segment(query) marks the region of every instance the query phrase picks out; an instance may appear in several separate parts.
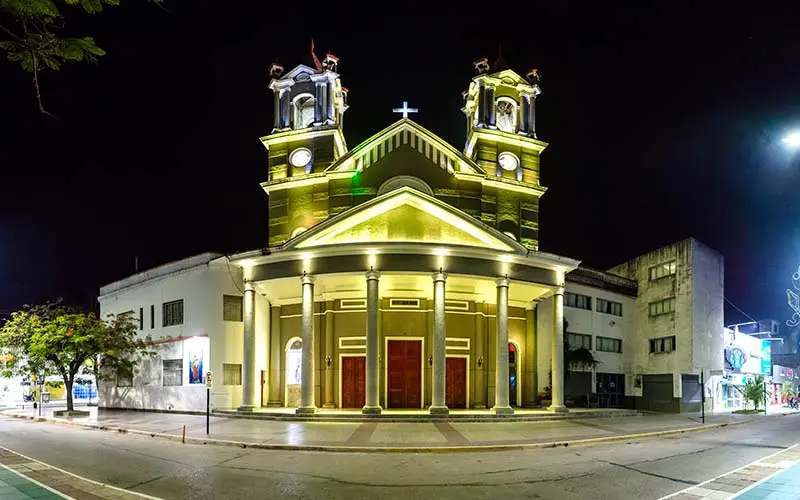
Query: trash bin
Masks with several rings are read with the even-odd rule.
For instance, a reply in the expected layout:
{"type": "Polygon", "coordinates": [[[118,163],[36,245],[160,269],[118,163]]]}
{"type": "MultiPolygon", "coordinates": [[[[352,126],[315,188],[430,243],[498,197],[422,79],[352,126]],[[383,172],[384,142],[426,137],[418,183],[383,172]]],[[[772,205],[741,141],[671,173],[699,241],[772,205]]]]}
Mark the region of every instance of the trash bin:
{"type": "Polygon", "coordinates": [[[51,394],[48,392],[42,392],[41,395],[41,402],[44,403],[49,403],[51,394]]]}

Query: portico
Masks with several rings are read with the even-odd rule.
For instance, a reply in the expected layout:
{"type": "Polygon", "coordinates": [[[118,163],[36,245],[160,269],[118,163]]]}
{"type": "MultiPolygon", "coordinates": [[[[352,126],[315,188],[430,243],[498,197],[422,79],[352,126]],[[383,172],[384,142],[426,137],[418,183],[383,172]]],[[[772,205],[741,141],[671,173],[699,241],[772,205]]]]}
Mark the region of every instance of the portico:
{"type": "MultiPolygon", "coordinates": [[[[523,400],[516,405],[533,404],[535,380],[521,369],[529,356],[538,356],[538,346],[528,345],[536,335],[552,337],[552,367],[541,367],[552,371],[552,411],[565,411],[562,386],[563,370],[561,339],[564,274],[577,266],[577,261],[527,249],[505,235],[412,188],[401,187],[361,205],[290,240],[284,248],[235,256],[235,263],[243,267],[247,284],[266,297],[271,306],[269,341],[272,365],[265,400],[274,406],[289,406],[284,395],[288,373],[295,374],[297,366],[284,366],[288,357],[274,351],[294,337],[302,339],[299,413],[313,414],[319,407],[337,408],[360,407],[365,414],[377,414],[386,408],[419,408],[443,416],[453,407],[491,408],[495,414],[513,414],[509,399],[510,382],[522,386],[523,400]],[[539,301],[554,295],[553,332],[540,332],[527,312],[539,301]],[[415,238],[418,227],[397,217],[412,208],[438,217],[437,233],[415,238]],[[511,345],[519,346],[515,361],[520,368],[509,381],[509,349],[511,345]],[[358,241],[364,226],[384,237],[372,237],[369,243],[358,241]]],[[[254,336],[244,331],[244,359],[255,345],[247,340],[254,336]]],[[[243,393],[258,391],[247,384],[256,377],[243,377],[243,393]]],[[[255,324],[245,318],[245,329],[255,324]]],[[[246,315],[256,311],[245,307],[246,315]]]]}

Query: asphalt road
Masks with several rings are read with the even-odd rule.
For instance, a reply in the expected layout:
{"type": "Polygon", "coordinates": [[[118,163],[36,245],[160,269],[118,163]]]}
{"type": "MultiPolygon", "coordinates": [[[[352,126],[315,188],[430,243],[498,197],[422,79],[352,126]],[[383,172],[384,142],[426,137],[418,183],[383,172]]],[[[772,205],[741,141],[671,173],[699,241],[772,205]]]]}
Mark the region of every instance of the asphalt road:
{"type": "Polygon", "coordinates": [[[126,435],[55,424],[24,421],[0,417],[0,445],[87,478],[167,499],[374,499],[572,499],[655,499],[727,472],[800,441],[800,416],[784,416],[707,432],[691,433],[678,437],[565,448],[509,452],[404,454],[380,454],[267,451],[215,446],[189,445],[138,436],[126,435]]]}

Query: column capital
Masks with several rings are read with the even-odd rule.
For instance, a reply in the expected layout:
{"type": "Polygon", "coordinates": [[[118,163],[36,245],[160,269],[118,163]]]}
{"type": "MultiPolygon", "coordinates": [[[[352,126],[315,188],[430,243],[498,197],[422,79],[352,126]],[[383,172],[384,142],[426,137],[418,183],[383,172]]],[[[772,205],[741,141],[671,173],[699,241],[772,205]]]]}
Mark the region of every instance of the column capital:
{"type": "Polygon", "coordinates": [[[554,295],[563,295],[565,292],[565,287],[562,285],[560,285],[556,287],[554,291],[554,295]]]}
{"type": "Polygon", "coordinates": [[[432,280],[435,282],[446,282],[447,278],[447,274],[443,272],[437,272],[432,275],[432,280]]]}
{"type": "Polygon", "coordinates": [[[499,287],[504,287],[508,288],[510,284],[510,281],[508,277],[502,277],[496,279],[496,285],[499,289],[499,287]]]}
{"type": "Polygon", "coordinates": [[[301,278],[301,283],[304,285],[313,285],[315,281],[314,277],[310,275],[304,274],[301,278]]]}
{"type": "Polygon", "coordinates": [[[255,291],[255,286],[253,282],[251,281],[245,281],[244,284],[244,292],[255,291]]]}
{"type": "Polygon", "coordinates": [[[539,305],[542,301],[541,299],[534,299],[526,306],[526,310],[536,310],[539,305]]]}
{"type": "Polygon", "coordinates": [[[367,280],[379,280],[380,278],[380,273],[381,272],[370,269],[372,270],[366,272],[365,275],[367,280]]]}

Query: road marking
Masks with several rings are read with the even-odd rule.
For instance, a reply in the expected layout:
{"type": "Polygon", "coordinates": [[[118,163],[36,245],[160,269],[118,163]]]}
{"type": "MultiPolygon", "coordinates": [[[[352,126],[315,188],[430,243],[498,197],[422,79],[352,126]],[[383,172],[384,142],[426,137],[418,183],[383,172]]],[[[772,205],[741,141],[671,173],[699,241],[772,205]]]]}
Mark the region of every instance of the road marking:
{"type": "MultiPolygon", "coordinates": [[[[123,493],[151,500],[163,500],[161,498],[121,488],[111,485],[99,482],[70,472],[27,456],[23,454],[2,446],[0,446],[1,450],[17,455],[39,465],[73,477],[89,483],[107,488],[123,493]]],[[[18,474],[28,480],[51,491],[53,491],[66,498],[74,498],[68,496],[29,478],[23,474],[7,466],[0,464],[4,468],[10,470],[16,474],[18,474]]]]}
{"type": "Polygon", "coordinates": [[[734,498],[760,484],[770,479],[784,471],[787,467],[778,467],[788,462],[795,463],[787,460],[782,461],[777,464],[772,464],[764,463],[763,461],[792,450],[800,445],[800,443],[798,443],[742,466],[736,469],[714,477],[708,480],[698,484],[659,498],[658,500],[664,500],[675,497],[681,494],[692,494],[692,490],[699,488],[702,490],[708,490],[717,491],[712,488],[704,488],[704,486],[726,476],[742,471],[748,467],[755,466],[778,468],[778,470],[735,493],[727,492],[726,498],[734,498]]]}
{"type": "Polygon", "coordinates": [[[70,500],[75,500],[74,498],[58,491],[49,486],[42,483],[27,476],[23,473],[1,463],[0,462],[0,466],[6,470],[7,470],[31,483],[36,485],[61,497],[70,500]]]}

